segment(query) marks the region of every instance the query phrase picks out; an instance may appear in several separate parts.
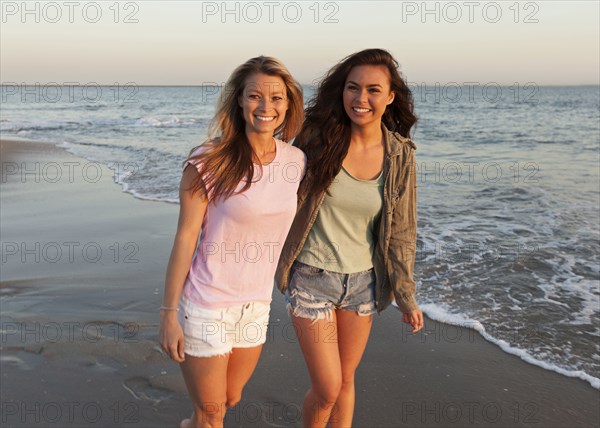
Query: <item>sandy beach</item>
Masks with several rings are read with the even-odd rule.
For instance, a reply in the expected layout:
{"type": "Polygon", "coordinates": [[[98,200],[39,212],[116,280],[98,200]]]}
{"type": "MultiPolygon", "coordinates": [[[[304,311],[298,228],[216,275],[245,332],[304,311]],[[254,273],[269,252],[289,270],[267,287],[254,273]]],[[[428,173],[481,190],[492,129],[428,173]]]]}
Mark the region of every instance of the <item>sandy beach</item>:
{"type": "MultiPolygon", "coordinates": [[[[0,292],[1,326],[1,425],[7,427],[93,427],[176,427],[192,410],[178,366],[162,353],[157,343],[158,317],[165,271],[177,223],[178,205],[135,199],[112,180],[114,171],[103,165],[77,157],[51,144],[6,140],[1,142],[2,179],[0,193],[2,255],[0,292]]],[[[506,353],[474,331],[426,320],[425,332],[412,335],[396,310],[391,308],[375,318],[372,335],[357,375],[355,427],[595,427],[600,425],[600,393],[583,380],[571,378],[532,365],[506,353]]],[[[301,403],[310,380],[280,293],[274,291],[269,334],[260,362],[239,405],[228,411],[225,427],[301,427],[301,403]]]]}

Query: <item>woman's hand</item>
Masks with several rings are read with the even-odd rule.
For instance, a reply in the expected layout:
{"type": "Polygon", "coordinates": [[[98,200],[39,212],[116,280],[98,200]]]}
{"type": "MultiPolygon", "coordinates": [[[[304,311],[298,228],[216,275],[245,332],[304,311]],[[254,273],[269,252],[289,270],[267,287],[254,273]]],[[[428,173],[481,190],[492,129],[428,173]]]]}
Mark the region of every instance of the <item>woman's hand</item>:
{"type": "Polygon", "coordinates": [[[410,324],[413,328],[412,333],[416,333],[418,331],[422,328],[424,324],[422,311],[420,309],[416,309],[407,313],[403,313],[403,322],[410,324]]]}
{"type": "Polygon", "coordinates": [[[180,363],[184,361],[184,338],[182,329],[177,317],[177,312],[173,311],[161,311],[160,318],[160,326],[159,339],[161,347],[173,361],[180,363]]]}

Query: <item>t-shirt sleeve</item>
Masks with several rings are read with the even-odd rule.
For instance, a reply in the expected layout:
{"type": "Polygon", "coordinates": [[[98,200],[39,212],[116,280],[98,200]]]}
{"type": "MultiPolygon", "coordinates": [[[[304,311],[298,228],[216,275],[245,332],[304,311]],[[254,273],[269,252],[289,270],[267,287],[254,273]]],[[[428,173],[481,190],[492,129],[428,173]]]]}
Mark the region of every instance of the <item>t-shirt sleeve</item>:
{"type": "Polygon", "coordinates": [[[306,173],[307,167],[307,157],[305,153],[300,149],[296,147],[292,146],[288,146],[289,153],[288,162],[292,165],[286,165],[285,171],[294,171],[294,182],[299,185],[306,173]],[[293,168],[290,167],[293,165],[293,168]]]}
{"type": "Polygon", "coordinates": [[[199,167],[200,169],[200,161],[197,159],[190,159],[191,157],[199,155],[202,151],[202,146],[198,146],[192,153],[189,157],[184,163],[182,169],[183,171],[189,165],[194,165],[200,173],[199,167]]]}
{"type": "MultiPolygon", "coordinates": [[[[185,161],[182,168],[183,172],[187,166],[191,165],[195,166],[199,174],[201,174],[201,167],[202,163],[198,158],[193,159],[194,156],[201,154],[204,148],[201,146],[197,147],[185,161]]],[[[205,187],[206,179],[207,175],[206,173],[202,175],[202,187],[206,188],[205,187]]],[[[208,194],[210,199],[212,196],[212,187],[208,194]]]]}
{"type": "Polygon", "coordinates": [[[306,173],[307,165],[307,158],[306,154],[302,151],[301,152],[302,156],[301,157],[301,168],[300,181],[303,179],[306,173]]]}

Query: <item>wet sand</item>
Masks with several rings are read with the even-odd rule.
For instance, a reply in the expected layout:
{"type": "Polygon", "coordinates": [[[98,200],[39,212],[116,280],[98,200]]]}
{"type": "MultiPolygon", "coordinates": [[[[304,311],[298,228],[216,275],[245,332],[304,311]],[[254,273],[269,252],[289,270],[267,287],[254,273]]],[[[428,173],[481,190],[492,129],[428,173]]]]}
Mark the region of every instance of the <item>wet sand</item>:
{"type": "MultiPolygon", "coordinates": [[[[174,427],[192,412],[178,366],[166,358],[157,344],[158,316],[165,270],[175,231],[178,213],[178,205],[135,199],[114,182],[110,168],[76,157],[50,144],[2,140],[0,194],[2,257],[0,280],[1,363],[0,420],[5,427],[66,426],[174,427]]],[[[600,425],[600,392],[581,379],[573,379],[529,364],[491,344],[474,331],[426,320],[425,332],[412,335],[392,307],[375,318],[372,334],[356,378],[355,427],[594,427],[600,425]]],[[[281,296],[274,291],[269,334],[258,367],[247,386],[241,403],[228,411],[225,427],[301,427],[301,403],[310,380],[281,296]]]]}

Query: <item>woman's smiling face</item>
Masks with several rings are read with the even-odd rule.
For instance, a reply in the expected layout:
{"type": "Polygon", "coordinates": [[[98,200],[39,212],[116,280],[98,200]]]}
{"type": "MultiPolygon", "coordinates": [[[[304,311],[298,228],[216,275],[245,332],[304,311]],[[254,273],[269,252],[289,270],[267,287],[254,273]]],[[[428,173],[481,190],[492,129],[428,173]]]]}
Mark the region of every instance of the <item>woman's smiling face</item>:
{"type": "Polygon", "coordinates": [[[286,88],[284,81],[280,77],[259,73],[251,75],[246,79],[244,89],[238,101],[243,110],[243,116],[246,123],[246,133],[256,133],[260,134],[269,133],[272,135],[277,128],[283,123],[288,107],[286,88]]]}
{"type": "Polygon", "coordinates": [[[376,122],[380,122],[382,117],[385,112],[387,105],[391,104],[394,98],[394,94],[391,90],[389,72],[385,66],[361,65],[352,68],[346,79],[343,94],[343,102],[345,111],[354,125],[361,126],[366,126],[376,122]]]}

